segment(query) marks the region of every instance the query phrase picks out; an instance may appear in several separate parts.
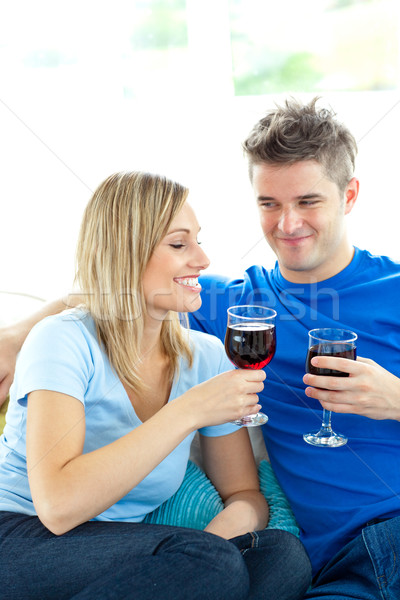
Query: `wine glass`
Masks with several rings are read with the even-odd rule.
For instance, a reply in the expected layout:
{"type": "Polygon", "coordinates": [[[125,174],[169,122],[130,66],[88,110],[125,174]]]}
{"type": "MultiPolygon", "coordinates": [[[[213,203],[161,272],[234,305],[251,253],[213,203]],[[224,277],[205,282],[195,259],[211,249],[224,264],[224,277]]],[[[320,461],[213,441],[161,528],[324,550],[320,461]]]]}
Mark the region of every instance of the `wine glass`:
{"type": "MultiPolygon", "coordinates": [[[[275,310],[261,306],[253,305],[243,305],[228,308],[227,313],[228,317],[225,344],[226,354],[233,364],[239,368],[246,369],[261,369],[267,365],[274,356],[276,347],[276,337],[275,318],[277,314],[275,310]]],[[[243,417],[235,421],[235,424],[249,427],[263,425],[269,420],[265,414],[259,413],[243,417]]]]}
{"type": "MultiPolygon", "coordinates": [[[[350,373],[329,369],[316,367],[311,364],[311,359],[316,356],[327,356],[338,357],[355,360],[356,358],[356,346],[357,334],[351,331],[347,330],[332,328],[311,329],[308,333],[309,337],[308,352],[306,362],[306,371],[311,374],[338,377],[348,377],[350,373]]],[[[304,440],[309,444],[322,447],[338,447],[347,443],[347,438],[343,435],[332,430],[331,423],[331,411],[323,409],[322,424],[320,431],[303,435],[304,440]]]]}

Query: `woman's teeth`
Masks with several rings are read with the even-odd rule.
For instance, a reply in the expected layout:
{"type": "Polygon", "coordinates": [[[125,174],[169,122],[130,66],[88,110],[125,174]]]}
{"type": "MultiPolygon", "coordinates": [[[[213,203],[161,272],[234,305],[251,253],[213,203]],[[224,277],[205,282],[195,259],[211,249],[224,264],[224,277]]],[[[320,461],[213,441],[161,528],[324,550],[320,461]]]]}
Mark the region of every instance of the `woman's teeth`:
{"type": "Polygon", "coordinates": [[[190,287],[198,287],[198,282],[197,278],[182,278],[184,279],[179,279],[178,282],[182,285],[190,287]]]}

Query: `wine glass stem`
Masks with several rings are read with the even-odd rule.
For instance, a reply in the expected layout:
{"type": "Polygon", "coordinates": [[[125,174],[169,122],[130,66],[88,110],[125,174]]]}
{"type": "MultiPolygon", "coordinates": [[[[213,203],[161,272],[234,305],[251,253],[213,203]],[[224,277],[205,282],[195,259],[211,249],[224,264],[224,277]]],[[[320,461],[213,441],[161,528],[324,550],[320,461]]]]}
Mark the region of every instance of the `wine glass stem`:
{"type": "Polygon", "coordinates": [[[322,424],[323,429],[331,430],[331,411],[330,411],[323,409],[322,424]]]}

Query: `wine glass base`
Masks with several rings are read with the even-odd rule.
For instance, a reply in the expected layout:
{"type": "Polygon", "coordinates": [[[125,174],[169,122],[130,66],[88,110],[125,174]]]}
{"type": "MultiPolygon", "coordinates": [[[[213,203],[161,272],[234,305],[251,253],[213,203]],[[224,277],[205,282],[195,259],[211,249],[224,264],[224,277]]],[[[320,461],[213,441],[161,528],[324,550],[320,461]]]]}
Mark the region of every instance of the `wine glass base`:
{"type": "Polygon", "coordinates": [[[316,446],[325,447],[338,447],[342,446],[346,444],[348,440],[344,435],[338,434],[334,432],[327,432],[321,431],[319,432],[311,433],[303,435],[303,439],[309,444],[316,446]]]}
{"type": "Polygon", "coordinates": [[[246,416],[234,421],[233,424],[240,425],[246,427],[251,427],[264,425],[268,420],[268,416],[262,413],[257,413],[257,414],[246,416]]]}

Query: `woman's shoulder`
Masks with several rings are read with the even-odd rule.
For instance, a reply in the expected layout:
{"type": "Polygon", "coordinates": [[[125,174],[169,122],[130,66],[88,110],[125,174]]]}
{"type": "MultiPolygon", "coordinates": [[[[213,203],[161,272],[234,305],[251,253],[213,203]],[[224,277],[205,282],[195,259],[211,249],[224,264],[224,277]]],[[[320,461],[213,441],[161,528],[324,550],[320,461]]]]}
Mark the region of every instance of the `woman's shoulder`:
{"type": "Polygon", "coordinates": [[[193,361],[192,372],[198,373],[200,379],[209,378],[219,373],[229,370],[233,368],[226,355],[224,346],[218,337],[199,331],[189,330],[190,342],[193,354],[193,361]]]}
{"type": "Polygon", "coordinates": [[[78,345],[82,344],[87,345],[97,344],[97,339],[96,328],[93,319],[88,311],[80,308],[69,309],[60,313],[46,317],[35,325],[27,337],[23,348],[31,348],[40,345],[49,344],[53,345],[58,343],[72,345],[78,345]]]}
{"type": "Polygon", "coordinates": [[[193,350],[198,350],[204,352],[210,351],[211,352],[219,352],[224,351],[223,345],[219,338],[211,334],[200,331],[189,329],[188,333],[193,350]]]}

